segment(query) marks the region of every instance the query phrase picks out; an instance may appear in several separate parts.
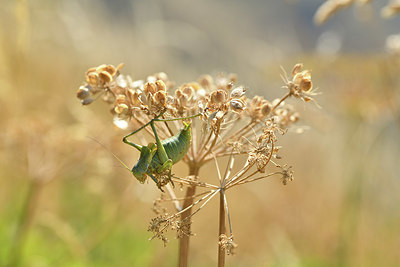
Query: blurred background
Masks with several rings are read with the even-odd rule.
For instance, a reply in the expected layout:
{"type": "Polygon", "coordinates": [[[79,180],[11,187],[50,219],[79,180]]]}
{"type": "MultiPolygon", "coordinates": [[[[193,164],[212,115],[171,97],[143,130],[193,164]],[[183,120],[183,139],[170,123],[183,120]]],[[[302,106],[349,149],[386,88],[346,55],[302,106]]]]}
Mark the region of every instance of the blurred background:
{"type": "MultiPolygon", "coordinates": [[[[159,194],[153,184],[141,185],[113,159],[112,154],[90,138],[98,140],[131,166],[136,162],[137,154],[120,141],[125,132],[114,127],[106,104],[99,101],[83,108],[76,98],[76,91],[83,81],[86,69],[105,63],[117,65],[122,62],[126,64],[122,72],[138,80],[161,70],[178,84],[195,80],[204,73],[234,72],[238,74],[239,82],[247,87],[247,96],[262,95],[270,100],[282,96],[281,66],[289,72],[295,63],[303,62],[306,69],[311,69],[314,84],[323,93],[315,98],[320,106],[293,101],[301,115],[300,125],[308,126],[304,134],[288,133],[281,140],[283,161],[294,166],[295,180],[284,187],[277,178],[243,186],[228,193],[235,240],[239,245],[235,255],[227,257],[227,266],[400,266],[400,226],[400,109],[399,55],[394,51],[396,38],[390,35],[399,34],[400,16],[385,19],[379,14],[388,1],[377,0],[367,5],[355,5],[336,13],[324,25],[316,26],[312,18],[323,1],[302,0],[272,1],[205,0],[201,1],[55,0],[2,0],[0,7],[0,118],[2,124],[0,140],[0,266],[177,266],[177,241],[172,233],[167,247],[157,240],[149,241],[148,222],[153,217],[152,202],[159,194]]],[[[191,239],[190,266],[216,265],[218,212],[215,202],[194,217],[193,231],[197,234],[191,239]]]]}

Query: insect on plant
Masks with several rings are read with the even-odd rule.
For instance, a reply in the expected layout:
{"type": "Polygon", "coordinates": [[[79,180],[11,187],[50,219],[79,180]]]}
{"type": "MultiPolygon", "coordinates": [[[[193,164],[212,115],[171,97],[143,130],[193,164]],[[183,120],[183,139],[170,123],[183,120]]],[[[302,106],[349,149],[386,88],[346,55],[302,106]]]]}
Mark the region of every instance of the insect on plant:
{"type": "Polygon", "coordinates": [[[171,174],[172,165],[180,161],[187,153],[189,149],[191,140],[191,122],[187,123],[183,121],[184,126],[176,135],[164,140],[159,139],[154,123],[157,122],[162,122],[184,120],[194,118],[200,116],[202,113],[186,117],[170,119],[159,119],[164,114],[166,110],[163,110],[160,114],[138,129],[123,137],[123,142],[134,147],[140,151],[140,156],[138,161],[130,171],[136,178],[139,182],[144,183],[148,175],[156,183],[158,188],[163,191],[162,187],[163,185],[154,175],[163,173],[168,170],[168,181],[173,185],[171,174]],[[146,146],[136,144],[128,140],[129,137],[137,133],[149,125],[152,129],[157,143],[150,143],[146,146]]]}

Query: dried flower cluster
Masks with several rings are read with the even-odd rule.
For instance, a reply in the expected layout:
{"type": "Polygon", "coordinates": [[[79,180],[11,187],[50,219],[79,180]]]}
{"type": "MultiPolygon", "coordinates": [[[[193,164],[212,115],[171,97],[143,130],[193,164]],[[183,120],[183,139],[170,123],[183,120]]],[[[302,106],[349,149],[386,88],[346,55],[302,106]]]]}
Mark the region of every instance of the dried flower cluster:
{"type": "MultiPolygon", "coordinates": [[[[340,10],[348,7],[354,4],[358,4],[360,6],[371,3],[371,0],[328,0],[321,4],[317,10],[314,16],[314,20],[315,24],[320,25],[324,23],[336,13],[340,10]]],[[[392,0],[388,1],[387,5],[381,9],[381,13],[382,17],[387,18],[393,17],[395,15],[400,13],[400,0],[392,0]]]]}
{"type": "MultiPolygon", "coordinates": [[[[201,114],[200,119],[192,119],[192,140],[188,153],[182,160],[190,167],[188,177],[173,176],[173,183],[190,188],[192,193],[181,199],[177,198],[172,187],[168,184],[164,183],[170,198],[163,197],[155,202],[154,210],[158,216],[151,221],[149,229],[155,237],[167,242],[166,232],[170,229],[176,230],[178,238],[191,235],[191,217],[201,210],[216,195],[223,197],[225,205],[224,209],[229,219],[228,204],[225,191],[235,186],[259,180],[276,175],[280,176],[283,184],[293,180],[293,171],[286,165],[282,166],[274,161],[282,159],[278,153],[281,147],[277,145],[278,139],[291,125],[299,120],[299,115],[292,106],[285,104],[285,100],[292,97],[308,102],[312,101],[315,94],[310,70],[303,70],[302,64],[295,64],[290,77],[282,76],[286,93],[280,98],[269,101],[260,96],[246,97],[246,87],[237,84],[237,76],[232,74],[220,74],[214,78],[209,75],[203,75],[196,81],[190,82],[174,88],[174,84],[165,73],[157,73],[148,77],[144,80],[133,80],[128,76],[120,73],[122,66],[104,65],[89,69],[86,74],[86,83],[79,88],[77,96],[85,106],[100,96],[110,105],[114,123],[121,128],[137,129],[162,113],[162,118],[171,119],[201,114]],[[214,160],[216,183],[212,184],[203,181],[200,172],[201,167],[214,160]],[[160,205],[167,201],[174,202],[176,209],[175,213],[169,213],[160,205]],[[238,171],[232,172],[236,157],[248,157],[238,171]],[[218,158],[230,157],[224,173],[220,171],[218,158]],[[196,192],[193,188],[197,188],[201,192],[196,192]]],[[[179,121],[167,122],[155,122],[158,135],[162,140],[171,137],[183,125],[179,121]]],[[[220,246],[230,255],[236,246],[233,241],[231,228],[229,228],[230,234],[220,233],[220,246]]],[[[154,139],[154,135],[151,130],[144,128],[150,136],[154,139]]]]}
{"type": "Polygon", "coordinates": [[[234,253],[234,249],[236,249],[238,245],[233,241],[233,236],[228,237],[228,236],[224,234],[220,236],[220,242],[219,240],[220,248],[221,248],[226,251],[227,255],[233,255],[234,253]]]}

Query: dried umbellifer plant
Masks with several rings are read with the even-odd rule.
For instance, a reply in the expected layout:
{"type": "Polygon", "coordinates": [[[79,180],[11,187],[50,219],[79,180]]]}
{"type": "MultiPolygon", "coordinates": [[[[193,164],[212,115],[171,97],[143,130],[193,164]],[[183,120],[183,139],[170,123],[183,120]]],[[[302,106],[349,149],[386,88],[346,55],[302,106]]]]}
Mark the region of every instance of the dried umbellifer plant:
{"type": "MultiPolygon", "coordinates": [[[[291,166],[278,163],[281,157],[278,153],[281,147],[277,143],[280,136],[286,133],[287,129],[299,120],[299,115],[292,106],[286,104],[285,100],[292,97],[311,103],[316,93],[311,80],[310,70],[303,70],[303,64],[295,65],[289,78],[285,71],[282,76],[286,93],[280,98],[269,101],[260,96],[246,97],[246,88],[237,84],[237,77],[233,74],[220,74],[214,78],[209,75],[203,75],[198,80],[181,85],[174,90],[174,84],[163,71],[150,76],[143,80],[133,80],[128,76],[120,73],[123,64],[118,66],[104,65],[89,69],[86,73],[86,82],[77,90],[77,96],[83,105],[88,105],[96,99],[101,98],[112,106],[113,123],[121,129],[145,129],[137,135],[147,132],[153,139],[168,140],[181,128],[182,123],[173,119],[192,117],[191,123],[184,123],[192,129],[191,142],[184,145],[188,151],[181,160],[189,166],[189,174],[185,177],[179,177],[166,171],[156,171],[153,161],[161,162],[158,152],[144,155],[151,158],[146,161],[141,157],[139,161],[143,176],[139,181],[144,182],[149,175],[163,192],[159,199],[155,200],[153,209],[157,216],[151,220],[148,230],[153,234],[151,239],[158,238],[166,244],[168,240],[166,234],[168,230],[175,230],[179,241],[179,266],[187,266],[192,217],[206,206],[217,195],[220,203],[218,258],[219,266],[224,266],[225,255],[233,254],[237,245],[234,240],[228,206],[227,191],[234,187],[277,175],[285,185],[294,178],[291,166]],[[215,183],[205,182],[200,173],[201,168],[208,162],[214,162],[216,167],[215,183]],[[174,185],[187,189],[183,198],[177,198],[174,189],[174,185]],[[169,212],[162,204],[171,201],[176,210],[169,212]],[[220,167],[217,160],[223,157],[228,158],[227,166],[220,167]],[[236,159],[239,157],[248,157],[241,166],[236,159]],[[151,121],[157,123],[152,123],[153,131],[146,126],[151,121]],[[269,164],[275,170],[267,171],[269,164]]],[[[144,143],[145,138],[141,138],[142,146],[151,149],[160,149],[157,145],[144,143]]]]}

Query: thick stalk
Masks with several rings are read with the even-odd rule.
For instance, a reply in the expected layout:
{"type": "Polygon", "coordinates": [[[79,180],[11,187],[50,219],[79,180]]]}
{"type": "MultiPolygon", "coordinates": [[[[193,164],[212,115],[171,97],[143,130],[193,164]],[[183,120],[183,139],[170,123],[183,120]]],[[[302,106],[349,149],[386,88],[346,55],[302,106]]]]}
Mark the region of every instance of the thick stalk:
{"type": "MultiPolygon", "coordinates": [[[[219,212],[219,231],[218,240],[221,241],[221,235],[226,235],[225,215],[224,196],[224,192],[222,189],[220,192],[219,212]]],[[[222,242],[218,242],[218,267],[221,267],[225,266],[225,250],[222,245],[222,242]]]]}
{"type": "MultiPolygon", "coordinates": [[[[179,239],[179,262],[178,266],[181,267],[187,267],[188,265],[189,247],[190,236],[189,235],[185,235],[179,239]]],[[[184,201],[182,209],[184,209],[189,206],[193,204],[194,199],[193,196],[194,196],[196,191],[196,185],[192,185],[187,188],[185,201],[184,201]]],[[[197,177],[199,172],[199,168],[196,166],[190,166],[189,173],[189,175],[193,175],[193,176],[197,177]]],[[[191,212],[191,208],[181,214],[181,219],[182,221],[189,216],[190,216],[191,212]]]]}

